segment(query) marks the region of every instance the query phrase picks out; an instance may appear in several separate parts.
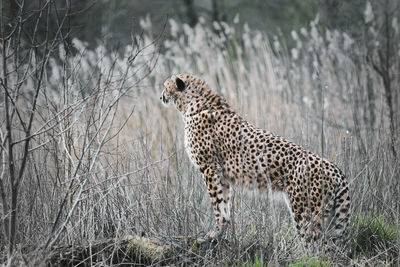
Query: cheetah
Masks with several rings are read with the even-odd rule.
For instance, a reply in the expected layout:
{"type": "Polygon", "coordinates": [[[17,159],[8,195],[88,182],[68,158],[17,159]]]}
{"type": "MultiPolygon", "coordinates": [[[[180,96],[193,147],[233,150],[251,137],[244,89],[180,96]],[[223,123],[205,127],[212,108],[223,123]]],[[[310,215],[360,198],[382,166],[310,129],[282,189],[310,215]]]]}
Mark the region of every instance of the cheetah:
{"type": "Polygon", "coordinates": [[[349,186],[345,176],[340,169],[327,160],[279,136],[256,127],[245,120],[229,105],[225,99],[214,92],[202,79],[191,74],[175,74],[166,80],[160,99],[165,104],[172,102],[184,119],[185,149],[191,161],[201,172],[210,197],[216,221],[216,229],[206,234],[210,238],[217,238],[223,233],[230,221],[231,213],[231,186],[242,186],[247,189],[256,189],[260,192],[267,194],[268,188],[286,193],[290,203],[294,224],[301,237],[308,242],[328,237],[335,243],[343,241],[348,235],[350,204],[349,186]]]}

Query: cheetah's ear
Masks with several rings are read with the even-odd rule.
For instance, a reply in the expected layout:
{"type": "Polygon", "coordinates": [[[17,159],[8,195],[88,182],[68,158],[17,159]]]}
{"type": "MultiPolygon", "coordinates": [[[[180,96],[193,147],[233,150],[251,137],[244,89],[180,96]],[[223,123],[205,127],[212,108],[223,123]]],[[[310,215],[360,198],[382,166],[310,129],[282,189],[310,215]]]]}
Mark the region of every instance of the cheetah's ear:
{"type": "Polygon", "coordinates": [[[185,88],[185,84],[181,79],[177,78],[176,78],[175,82],[177,86],[178,91],[183,91],[185,88]]]}

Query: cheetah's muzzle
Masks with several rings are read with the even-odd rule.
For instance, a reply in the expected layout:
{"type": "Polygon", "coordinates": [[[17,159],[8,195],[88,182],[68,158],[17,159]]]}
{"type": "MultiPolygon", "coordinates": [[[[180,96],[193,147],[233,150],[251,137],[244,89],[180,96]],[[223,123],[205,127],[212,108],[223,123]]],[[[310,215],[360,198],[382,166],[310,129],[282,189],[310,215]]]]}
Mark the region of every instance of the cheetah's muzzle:
{"type": "Polygon", "coordinates": [[[163,103],[163,104],[167,105],[169,102],[169,100],[164,97],[166,96],[163,95],[159,97],[161,98],[160,99],[163,103]]]}

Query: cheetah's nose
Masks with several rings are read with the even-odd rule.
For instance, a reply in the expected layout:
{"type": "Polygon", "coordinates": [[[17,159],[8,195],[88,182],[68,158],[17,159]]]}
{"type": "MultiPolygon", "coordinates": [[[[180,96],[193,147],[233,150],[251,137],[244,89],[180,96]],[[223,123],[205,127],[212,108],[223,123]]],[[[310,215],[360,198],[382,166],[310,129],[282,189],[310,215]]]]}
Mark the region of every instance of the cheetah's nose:
{"type": "Polygon", "coordinates": [[[161,97],[160,95],[160,100],[165,104],[167,104],[169,102],[165,97],[163,94],[161,97]]]}

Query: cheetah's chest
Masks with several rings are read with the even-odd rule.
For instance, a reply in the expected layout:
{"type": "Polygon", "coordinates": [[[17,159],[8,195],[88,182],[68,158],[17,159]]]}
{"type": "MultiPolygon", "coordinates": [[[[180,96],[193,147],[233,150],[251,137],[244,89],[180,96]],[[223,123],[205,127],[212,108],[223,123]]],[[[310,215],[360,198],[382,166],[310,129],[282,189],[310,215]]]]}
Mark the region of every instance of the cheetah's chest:
{"type": "Polygon", "coordinates": [[[191,130],[187,127],[185,127],[184,140],[184,146],[187,154],[189,158],[196,167],[198,167],[198,165],[196,163],[195,156],[195,152],[193,148],[193,136],[191,130]]]}
{"type": "Polygon", "coordinates": [[[196,167],[199,167],[212,162],[215,156],[216,148],[214,142],[214,136],[212,124],[208,120],[206,114],[202,112],[199,114],[191,117],[185,121],[184,141],[185,149],[190,159],[196,167]]]}

